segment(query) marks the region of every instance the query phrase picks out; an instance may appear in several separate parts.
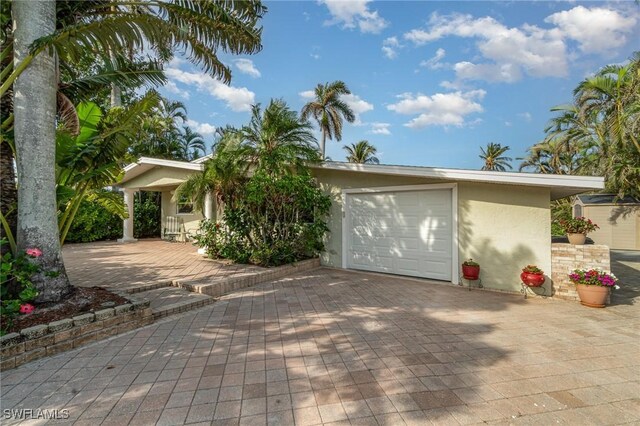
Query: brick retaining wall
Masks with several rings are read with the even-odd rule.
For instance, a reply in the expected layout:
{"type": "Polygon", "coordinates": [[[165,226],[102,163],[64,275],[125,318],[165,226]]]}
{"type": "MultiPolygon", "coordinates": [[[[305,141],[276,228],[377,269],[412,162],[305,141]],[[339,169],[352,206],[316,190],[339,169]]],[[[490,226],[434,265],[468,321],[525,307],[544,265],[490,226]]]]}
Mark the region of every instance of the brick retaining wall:
{"type": "Polygon", "coordinates": [[[554,297],[570,300],[579,300],[575,285],[571,283],[568,277],[569,273],[576,269],[587,269],[598,268],[606,271],[610,271],[610,254],[609,247],[605,245],[574,245],[563,243],[554,243],[551,248],[552,260],[552,271],[551,276],[553,283],[554,297]]]}

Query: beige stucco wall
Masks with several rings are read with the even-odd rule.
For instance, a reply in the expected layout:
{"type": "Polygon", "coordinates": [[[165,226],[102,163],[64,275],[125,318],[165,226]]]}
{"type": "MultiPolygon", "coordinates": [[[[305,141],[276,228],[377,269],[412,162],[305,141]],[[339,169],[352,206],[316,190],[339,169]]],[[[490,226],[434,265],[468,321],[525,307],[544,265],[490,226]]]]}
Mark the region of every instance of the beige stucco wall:
{"type": "Polygon", "coordinates": [[[640,249],[640,206],[635,206],[593,205],[583,206],[583,216],[590,219],[601,228],[589,234],[589,237],[597,244],[601,244],[606,245],[613,249],[634,250],[640,249]]]}
{"type": "MultiPolygon", "coordinates": [[[[536,264],[550,276],[551,267],[550,214],[549,206],[550,194],[548,189],[530,187],[475,183],[458,183],[458,217],[459,248],[458,253],[460,261],[472,257],[481,264],[483,285],[489,288],[512,291],[520,291],[519,272],[526,264],[536,264]]],[[[327,222],[331,231],[326,239],[326,252],[321,256],[322,264],[342,268],[342,189],[353,188],[448,183],[452,182],[444,180],[331,171],[315,169],[314,173],[323,191],[332,198],[331,215],[327,222]]]]}
{"type": "MultiPolygon", "coordinates": [[[[458,184],[458,204],[459,260],[472,258],[481,264],[481,276],[484,287],[518,292],[521,288],[519,276],[522,267],[532,263],[544,270],[547,277],[551,276],[551,267],[550,190],[545,188],[464,182],[458,184]]],[[[551,285],[549,277],[545,286],[551,285]]]]}
{"type": "Polygon", "coordinates": [[[194,232],[199,228],[199,223],[204,217],[202,213],[196,210],[191,214],[177,214],[177,208],[176,203],[172,200],[174,188],[168,190],[162,191],[161,213],[162,221],[162,235],[164,235],[164,228],[167,216],[172,216],[181,218],[184,222],[185,228],[187,232],[194,232]]]}
{"type": "Polygon", "coordinates": [[[194,171],[158,166],[150,170],[120,185],[122,188],[156,188],[152,190],[161,190],[162,187],[174,187],[178,185],[188,178],[194,171]]]}

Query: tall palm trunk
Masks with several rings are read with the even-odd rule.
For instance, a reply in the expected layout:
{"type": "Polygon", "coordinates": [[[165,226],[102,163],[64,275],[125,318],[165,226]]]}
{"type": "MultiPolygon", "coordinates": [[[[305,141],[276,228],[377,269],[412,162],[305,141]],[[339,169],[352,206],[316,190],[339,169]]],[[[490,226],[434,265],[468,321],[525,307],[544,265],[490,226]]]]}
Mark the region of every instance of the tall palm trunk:
{"type": "Polygon", "coordinates": [[[321,152],[321,157],[322,161],[325,161],[325,154],[326,138],[327,134],[326,129],[323,128],[322,131],[321,148],[320,146],[321,152]]]}
{"type": "MultiPolygon", "coordinates": [[[[14,106],[15,124],[14,129],[16,149],[19,205],[18,209],[17,245],[19,250],[36,247],[42,250],[43,255],[37,259],[42,269],[32,280],[39,292],[37,302],[59,301],[70,292],[71,287],[64,268],[59,240],[56,204],[55,167],[56,66],[54,57],[46,50],[35,58],[14,83],[14,106]]],[[[14,59],[17,66],[28,53],[32,41],[55,32],[56,12],[56,0],[15,0],[12,5],[15,43],[14,59]]]]}

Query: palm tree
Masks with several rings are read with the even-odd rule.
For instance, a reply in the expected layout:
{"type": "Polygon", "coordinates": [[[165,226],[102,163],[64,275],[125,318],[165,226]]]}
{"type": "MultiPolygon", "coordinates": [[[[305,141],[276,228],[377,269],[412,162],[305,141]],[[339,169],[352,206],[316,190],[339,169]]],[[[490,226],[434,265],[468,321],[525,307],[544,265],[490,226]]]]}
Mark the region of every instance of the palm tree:
{"type": "Polygon", "coordinates": [[[183,132],[180,139],[180,144],[183,158],[189,160],[194,160],[200,157],[200,154],[205,155],[206,153],[206,147],[205,142],[201,134],[192,130],[189,126],[183,126],[183,132]]]}
{"type": "Polygon", "coordinates": [[[250,162],[258,168],[270,174],[277,174],[302,168],[306,163],[319,161],[317,146],[317,142],[311,131],[311,126],[308,121],[299,119],[297,113],[289,108],[283,100],[272,100],[263,112],[259,104],[252,107],[252,116],[249,124],[240,128],[239,133],[250,162]]]}
{"type": "Polygon", "coordinates": [[[325,159],[326,138],[332,139],[335,137],[339,142],[342,138],[343,119],[350,123],[355,122],[355,115],[353,111],[341,98],[342,95],[352,94],[345,83],[341,81],[334,81],[333,83],[317,84],[314,92],[315,98],[303,107],[301,113],[301,119],[306,120],[313,117],[318,124],[322,132],[322,137],[320,147],[321,158],[325,159]]]}
{"type": "Polygon", "coordinates": [[[502,155],[510,149],[508,145],[503,147],[498,143],[488,143],[486,149],[481,147],[481,154],[478,156],[485,162],[481,170],[492,171],[506,171],[507,168],[512,170],[512,166],[508,163],[513,159],[502,155]]]}
{"type": "Polygon", "coordinates": [[[227,132],[220,137],[215,147],[214,155],[203,163],[203,173],[194,173],[176,189],[175,200],[184,197],[190,199],[199,210],[204,211],[205,197],[211,193],[216,199],[218,206],[233,202],[234,195],[246,178],[249,165],[246,156],[246,151],[241,146],[241,142],[236,132],[227,132]]]}
{"type": "Polygon", "coordinates": [[[12,45],[2,50],[3,59],[13,47],[14,57],[13,67],[3,69],[0,90],[0,98],[13,88],[14,92],[14,115],[3,120],[1,125],[3,132],[8,130],[14,122],[18,187],[18,216],[17,245],[20,249],[37,246],[45,253],[37,260],[48,273],[34,275],[33,282],[40,293],[38,297],[39,301],[60,301],[70,290],[70,283],[65,273],[60,248],[57,218],[55,182],[55,126],[57,81],[55,56],[75,61],[89,50],[106,59],[115,53],[125,55],[145,49],[155,50],[159,57],[168,58],[172,49],[184,50],[190,60],[213,76],[228,82],[231,76],[229,69],[215,55],[220,50],[232,53],[249,54],[260,50],[261,29],[256,25],[266,10],[258,0],[239,2],[148,1],[132,9],[128,1],[59,2],[53,0],[32,1],[17,0],[11,3],[14,28],[12,45]],[[73,16],[77,21],[56,27],[56,7],[58,3],[75,11],[61,16],[73,16]]]}
{"type": "Polygon", "coordinates": [[[344,146],[343,148],[347,153],[346,160],[351,163],[368,164],[379,164],[379,159],[375,155],[377,152],[377,148],[364,139],[360,141],[349,146],[344,146]]]}
{"type": "MultiPolygon", "coordinates": [[[[62,300],[70,291],[71,287],[64,268],[59,240],[56,202],[55,169],[56,130],[55,126],[56,96],[56,68],[54,54],[44,51],[29,60],[29,66],[13,84],[15,119],[14,131],[16,144],[18,186],[18,225],[16,239],[18,251],[33,247],[39,248],[43,254],[35,260],[46,274],[38,273],[32,281],[39,293],[37,300],[43,302],[62,300]]],[[[12,12],[16,27],[14,34],[14,57],[18,68],[28,59],[30,47],[35,40],[53,33],[55,29],[56,0],[37,1],[19,0],[12,3],[12,12]]]]}

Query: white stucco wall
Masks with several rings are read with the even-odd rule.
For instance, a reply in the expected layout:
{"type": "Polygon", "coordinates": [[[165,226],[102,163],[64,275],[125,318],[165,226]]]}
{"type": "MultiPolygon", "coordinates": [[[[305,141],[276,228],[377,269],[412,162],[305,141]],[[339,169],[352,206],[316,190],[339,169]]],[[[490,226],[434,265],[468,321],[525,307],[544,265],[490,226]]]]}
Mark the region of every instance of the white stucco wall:
{"type": "MultiPolygon", "coordinates": [[[[529,264],[536,264],[550,276],[551,268],[550,215],[549,203],[550,195],[549,189],[519,186],[473,183],[458,183],[458,230],[459,236],[458,253],[460,262],[471,256],[481,264],[483,285],[489,288],[511,291],[520,291],[519,275],[521,268],[529,264]]],[[[331,215],[327,222],[331,231],[326,238],[326,252],[320,257],[324,265],[342,268],[342,189],[353,188],[446,183],[453,183],[446,180],[319,170],[313,170],[323,191],[332,198],[331,215]]]]}

